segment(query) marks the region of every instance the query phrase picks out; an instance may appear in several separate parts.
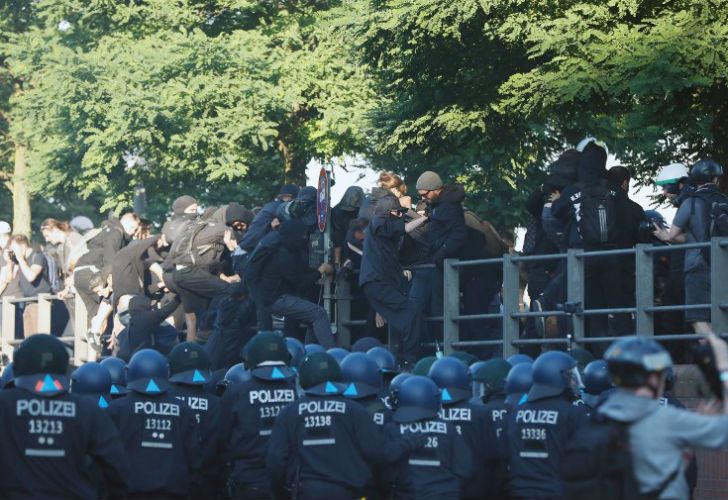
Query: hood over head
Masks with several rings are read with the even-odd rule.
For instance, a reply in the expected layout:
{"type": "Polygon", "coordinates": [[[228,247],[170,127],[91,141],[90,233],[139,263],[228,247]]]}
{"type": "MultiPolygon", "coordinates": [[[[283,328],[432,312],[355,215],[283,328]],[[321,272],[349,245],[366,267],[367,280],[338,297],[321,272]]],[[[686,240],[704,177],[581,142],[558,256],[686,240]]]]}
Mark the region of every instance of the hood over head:
{"type": "Polygon", "coordinates": [[[172,205],[172,210],[174,215],[177,216],[183,215],[186,209],[192,205],[197,204],[197,202],[195,198],[186,194],[175,199],[172,205]]]}
{"type": "Polygon", "coordinates": [[[606,178],[607,171],[606,167],[607,157],[607,151],[594,142],[590,142],[584,149],[580,156],[578,166],[578,177],[579,181],[588,184],[593,184],[601,180],[606,178]]]}
{"type": "Polygon", "coordinates": [[[227,226],[231,226],[234,222],[242,222],[249,226],[254,218],[253,212],[248,209],[235,202],[231,202],[227,207],[225,214],[225,222],[227,226]]]}
{"type": "Polygon", "coordinates": [[[361,206],[363,202],[365,196],[364,192],[362,188],[358,186],[349,186],[345,192],[338,206],[343,210],[348,211],[354,211],[358,210],[361,206]]]}
{"type": "Polygon", "coordinates": [[[379,199],[376,204],[374,211],[374,216],[388,215],[390,211],[394,210],[398,210],[402,208],[400,203],[398,199],[393,195],[390,194],[379,199]]]}

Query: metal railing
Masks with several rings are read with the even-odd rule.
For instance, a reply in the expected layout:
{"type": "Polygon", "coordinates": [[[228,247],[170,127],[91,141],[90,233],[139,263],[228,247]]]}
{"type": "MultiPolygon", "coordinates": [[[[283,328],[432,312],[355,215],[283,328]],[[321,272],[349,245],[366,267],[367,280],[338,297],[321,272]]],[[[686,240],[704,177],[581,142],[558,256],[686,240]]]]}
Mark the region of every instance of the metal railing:
{"type": "MultiPolygon", "coordinates": [[[[49,294],[40,294],[34,297],[2,297],[2,322],[0,326],[0,351],[9,358],[12,358],[13,349],[24,339],[16,337],[16,309],[18,304],[31,303],[37,303],[37,331],[45,333],[51,333],[52,301],[61,300],[57,295],[49,294]]],[[[96,352],[87,344],[85,336],[88,328],[87,319],[87,312],[84,304],[79,295],[68,298],[74,301],[74,313],[73,336],[64,336],[58,337],[73,350],[72,364],[79,365],[87,361],[96,359],[96,352]]]]}
{"type": "MultiPolygon", "coordinates": [[[[654,314],[663,312],[710,309],[713,330],[722,334],[728,332],[728,239],[714,238],[709,242],[656,246],[642,243],[634,248],[591,251],[572,249],[560,254],[532,255],[506,254],[500,258],[464,261],[453,259],[445,260],[443,272],[444,290],[443,317],[426,317],[426,321],[443,321],[443,344],[446,355],[457,348],[502,345],[504,357],[518,353],[518,346],[532,344],[575,344],[608,343],[620,338],[616,336],[586,337],[586,317],[595,315],[618,314],[634,314],[636,335],[654,336],[654,314]],[[654,306],[654,257],[655,253],[710,248],[711,300],[709,304],[654,306]],[[584,268],[588,258],[635,255],[635,307],[584,309],[585,297],[584,268]],[[521,311],[521,296],[519,263],[544,261],[566,259],[566,302],[583,306],[573,313],[562,311],[521,311]],[[502,293],[502,313],[476,314],[465,315],[460,313],[460,269],[501,264],[503,272],[502,293]],[[571,336],[563,338],[520,338],[521,318],[561,316],[570,321],[571,336]],[[502,339],[460,341],[460,326],[462,322],[498,318],[502,321],[502,339]]],[[[351,338],[351,327],[361,326],[367,322],[350,320],[351,287],[347,280],[339,280],[335,296],[337,301],[336,327],[341,345],[349,345],[351,338]]],[[[657,340],[668,341],[698,339],[699,335],[687,334],[658,335],[657,340]]]]}

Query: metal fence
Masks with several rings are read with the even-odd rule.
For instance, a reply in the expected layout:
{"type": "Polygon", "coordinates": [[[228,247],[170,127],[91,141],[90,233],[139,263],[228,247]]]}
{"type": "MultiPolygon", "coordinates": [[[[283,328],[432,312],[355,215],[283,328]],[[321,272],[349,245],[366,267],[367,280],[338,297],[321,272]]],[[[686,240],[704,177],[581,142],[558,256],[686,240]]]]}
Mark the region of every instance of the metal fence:
{"type": "MultiPolygon", "coordinates": [[[[443,321],[443,349],[447,355],[458,348],[494,345],[502,346],[504,357],[517,353],[519,346],[527,344],[566,344],[572,342],[577,345],[612,342],[620,337],[609,336],[595,337],[585,335],[585,319],[590,315],[634,314],[636,335],[654,336],[654,317],[656,313],[694,309],[709,309],[714,332],[728,333],[728,239],[714,238],[709,242],[668,245],[639,244],[635,248],[592,251],[573,249],[561,254],[533,255],[507,254],[500,258],[464,261],[453,259],[444,261],[444,313],[442,317],[427,317],[427,321],[443,321]],[[711,302],[707,304],[654,306],[654,257],[656,253],[709,248],[711,257],[711,302]],[[598,257],[634,255],[635,263],[635,307],[593,309],[584,309],[585,299],[584,269],[587,259],[598,257]],[[578,306],[574,312],[556,311],[522,311],[519,263],[566,259],[567,275],[566,302],[578,306]],[[465,269],[489,265],[502,265],[502,313],[464,315],[460,311],[460,272],[465,269]],[[571,327],[569,338],[544,338],[526,339],[520,338],[521,318],[538,317],[565,316],[571,327]],[[493,340],[460,341],[460,326],[463,322],[499,318],[502,322],[502,338],[493,340]]],[[[349,345],[351,338],[351,328],[364,325],[365,321],[352,321],[350,316],[352,295],[350,285],[344,280],[339,280],[334,298],[337,302],[336,326],[341,345],[349,345]]],[[[698,339],[699,335],[687,333],[671,335],[658,335],[657,340],[666,341],[698,339]]]]}
{"type": "MultiPolygon", "coordinates": [[[[12,358],[13,349],[24,339],[16,337],[16,309],[19,305],[29,303],[37,303],[37,326],[39,332],[51,332],[52,301],[61,300],[58,296],[50,294],[40,294],[35,297],[2,297],[2,322],[0,326],[0,349],[3,355],[12,358]]],[[[73,328],[73,336],[63,336],[59,338],[73,350],[72,363],[77,366],[87,361],[96,359],[96,352],[87,344],[85,336],[88,328],[86,307],[80,297],[77,295],[68,299],[74,301],[75,314],[73,328]]]]}

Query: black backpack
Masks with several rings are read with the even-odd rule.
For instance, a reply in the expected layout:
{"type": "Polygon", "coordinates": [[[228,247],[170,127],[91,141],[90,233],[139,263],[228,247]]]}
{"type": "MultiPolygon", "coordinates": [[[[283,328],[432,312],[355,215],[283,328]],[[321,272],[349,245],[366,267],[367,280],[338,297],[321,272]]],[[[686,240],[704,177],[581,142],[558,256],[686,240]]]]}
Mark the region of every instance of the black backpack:
{"type": "MultiPolygon", "coordinates": [[[[728,236],[728,197],[718,192],[702,193],[698,191],[691,194],[692,197],[702,200],[710,223],[707,226],[707,233],[702,239],[693,233],[693,237],[698,241],[709,241],[713,237],[724,237],[728,236]]],[[[710,264],[710,256],[711,252],[710,248],[701,248],[701,253],[706,263],[710,264]]]]}
{"type": "Polygon", "coordinates": [[[170,249],[170,258],[173,263],[177,265],[192,266],[196,265],[199,260],[200,255],[199,250],[195,242],[196,239],[202,230],[208,227],[208,221],[203,219],[194,219],[186,222],[183,226],[179,228],[179,232],[170,249]]]}
{"type": "Polygon", "coordinates": [[[617,235],[616,194],[604,180],[593,186],[581,186],[581,199],[576,211],[577,221],[577,227],[582,240],[586,246],[597,247],[616,243],[617,235]]]}
{"type": "Polygon", "coordinates": [[[595,412],[590,423],[580,428],[573,437],[566,449],[561,462],[561,477],[564,488],[564,500],[657,500],[668,484],[674,480],[679,470],[670,475],[660,488],[647,494],[640,493],[639,486],[635,477],[629,437],[629,424],[611,420],[595,412]]]}

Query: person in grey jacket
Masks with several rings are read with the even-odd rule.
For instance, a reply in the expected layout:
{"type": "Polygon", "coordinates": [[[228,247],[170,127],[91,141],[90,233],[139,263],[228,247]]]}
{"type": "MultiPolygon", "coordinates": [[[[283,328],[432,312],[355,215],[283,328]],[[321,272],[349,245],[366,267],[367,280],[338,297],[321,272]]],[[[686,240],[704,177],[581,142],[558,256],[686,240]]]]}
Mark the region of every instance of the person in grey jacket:
{"type": "Polygon", "coordinates": [[[668,352],[655,341],[644,337],[629,337],[615,342],[605,354],[610,373],[618,389],[598,408],[598,412],[610,419],[630,424],[629,435],[635,476],[642,494],[651,493],[661,500],[672,499],[688,499],[689,493],[685,473],[688,463],[684,457],[686,451],[695,448],[715,449],[728,446],[728,350],[724,342],[712,333],[706,336],[715,356],[716,367],[721,375],[723,394],[723,407],[720,415],[700,414],[668,405],[662,405],[660,399],[664,391],[667,369],[673,365],[668,352]]]}

